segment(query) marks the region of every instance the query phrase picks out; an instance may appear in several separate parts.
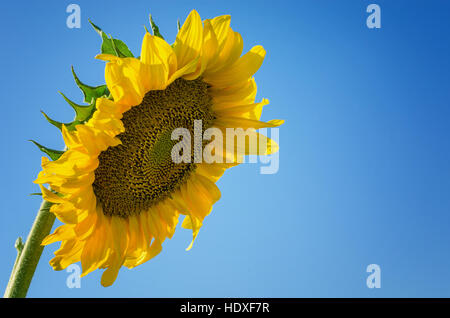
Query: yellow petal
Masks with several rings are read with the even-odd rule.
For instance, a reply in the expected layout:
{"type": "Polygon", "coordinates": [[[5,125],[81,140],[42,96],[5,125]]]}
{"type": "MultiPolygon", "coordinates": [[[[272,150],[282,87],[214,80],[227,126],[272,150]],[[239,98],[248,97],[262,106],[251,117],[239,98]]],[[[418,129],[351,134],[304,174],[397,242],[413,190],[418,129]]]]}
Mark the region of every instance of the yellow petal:
{"type": "Polygon", "coordinates": [[[108,228],[107,227],[106,218],[103,214],[99,216],[98,221],[94,232],[87,240],[84,248],[80,258],[83,271],[81,276],[84,276],[93,271],[99,268],[106,262],[112,250],[108,247],[108,243],[111,239],[108,228]]]}
{"type": "Polygon", "coordinates": [[[242,82],[246,81],[252,77],[261,66],[265,56],[265,49],[261,46],[254,46],[250,51],[240,58],[232,65],[223,71],[212,74],[204,73],[204,80],[209,83],[216,86],[221,87],[226,87],[235,85],[242,82]]]}
{"type": "Polygon", "coordinates": [[[66,146],[67,146],[68,149],[70,149],[79,145],[79,141],[75,133],[72,133],[68,131],[65,125],[62,125],[62,130],[61,128],[63,138],[66,146]]]}
{"type": "Polygon", "coordinates": [[[116,279],[124,260],[117,258],[119,259],[115,259],[113,263],[103,272],[101,279],[101,285],[104,287],[108,287],[112,285],[116,279]]]}
{"type": "Polygon", "coordinates": [[[267,122],[263,122],[258,120],[254,120],[246,118],[240,117],[218,117],[215,123],[218,127],[229,128],[240,128],[244,129],[253,128],[253,129],[268,128],[278,127],[284,123],[284,120],[271,120],[267,122]]]}
{"type": "Polygon", "coordinates": [[[42,242],[41,245],[48,245],[58,241],[60,241],[72,239],[76,236],[73,230],[73,226],[69,225],[62,225],[57,228],[52,234],[47,236],[42,242]]]}
{"type": "Polygon", "coordinates": [[[147,212],[146,211],[147,215],[148,224],[150,231],[155,238],[161,240],[159,241],[163,241],[165,237],[164,232],[164,230],[161,225],[161,221],[159,220],[158,213],[153,207],[152,209],[147,212]]]}
{"type": "MultiPolygon", "coordinates": [[[[227,132],[223,128],[223,134],[226,139],[226,141],[223,146],[223,160],[222,162],[232,166],[243,162],[244,156],[249,155],[267,155],[278,151],[278,144],[266,136],[258,132],[253,128],[246,128],[248,129],[236,130],[227,132]]],[[[205,175],[202,172],[208,164],[204,164],[199,171],[200,174],[205,175]]]]}
{"type": "Polygon", "coordinates": [[[202,47],[203,41],[203,28],[201,19],[196,10],[192,10],[182,27],[178,33],[174,44],[173,49],[177,57],[178,69],[182,68],[194,60],[200,55],[202,47]]]}
{"type": "Polygon", "coordinates": [[[208,90],[210,94],[213,99],[215,109],[220,109],[228,107],[232,107],[237,105],[241,105],[254,103],[257,91],[257,87],[255,82],[253,78],[247,81],[233,87],[225,88],[218,88],[212,87],[208,90]]]}
{"type": "Polygon", "coordinates": [[[116,257],[123,258],[126,254],[127,249],[129,240],[127,227],[128,227],[127,221],[121,217],[113,216],[111,219],[111,223],[112,235],[114,243],[114,248],[117,254],[116,257]]]}
{"type": "Polygon", "coordinates": [[[190,244],[186,249],[186,251],[189,251],[193,246],[195,240],[202,225],[202,223],[199,219],[194,217],[190,215],[187,215],[183,221],[182,223],[182,227],[186,229],[191,229],[193,233],[193,238],[190,244]]]}
{"type": "Polygon", "coordinates": [[[185,192],[183,193],[184,190],[183,187],[181,188],[185,200],[188,204],[190,208],[191,215],[193,215],[198,218],[202,220],[211,212],[212,208],[213,202],[210,197],[201,190],[196,182],[195,178],[191,177],[186,184],[185,192]]]}
{"type": "Polygon", "coordinates": [[[105,71],[105,77],[106,83],[116,103],[133,106],[141,103],[142,99],[146,92],[145,88],[146,84],[149,85],[142,76],[142,72],[141,62],[134,58],[123,58],[119,59],[116,59],[106,64],[105,71]]]}
{"type": "Polygon", "coordinates": [[[235,106],[227,107],[221,107],[217,105],[213,105],[213,109],[218,117],[242,117],[253,120],[259,120],[261,116],[263,106],[264,106],[270,103],[267,99],[263,99],[260,103],[255,103],[244,105],[235,106]]]}
{"type": "Polygon", "coordinates": [[[200,174],[205,177],[209,179],[213,182],[217,182],[227,169],[228,169],[237,165],[236,164],[222,163],[199,163],[201,164],[197,164],[196,173],[200,174]]]}
{"type": "Polygon", "coordinates": [[[151,245],[146,251],[144,257],[136,264],[138,265],[146,262],[160,253],[162,249],[162,245],[160,241],[156,239],[155,239],[151,245]]]}
{"type": "Polygon", "coordinates": [[[193,73],[183,76],[186,80],[193,80],[200,76],[208,66],[209,63],[215,59],[218,53],[218,44],[216,36],[210,23],[207,19],[204,23],[203,36],[203,43],[201,55],[201,63],[197,67],[193,73]]]}
{"type": "Polygon", "coordinates": [[[81,240],[85,240],[93,234],[95,229],[96,229],[97,224],[96,224],[98,219],[101,213],[97,213],[93,212],[95,213],[90,213],[84,220],[77,224],[74,228],[74,230],[77,236],[77,239],[81,240]]]}
{"type": "Polygon", "coordinates": [[[165,70],[165,81],[177,70],[177,57],[174,51],[170,45],[165,41],[159,37],[151,35],[148,33],[146,33],[143,40],[141,51],[141,55],[140,59],[143,64],[152,65],[158,64],[163,66],[165,70]]]}
{"type": "Polygon", "coordinates": [[[207,68],[206,68],[204,76],[208,78],[216,76],[225,70],[229,68],[238,60],[242,53],[243,47],[243,41],[242,37],[238,32],[234,32],[230,27],[229,29],[223,46],[219,46],[218,50],[218,54],[215,58],[211,60],[207,68]]]}
{"type": "Polygon", "coordinates": [[[60,204],[55,204],[51,206],[50,211],[52,213],[62,222],[68,224],[74,224],[78,223],[79,220],[77,211],[71,203],[67,202],[66,203],[60,204]]]}
{"type": "Polygon", "coordinates": [[[199,57],[196,58],[187,64],[182,68],[176,71],[169,79],[167,85],[171,84],[174,81],[178,78],[185,76],[186,74],[190,74],[196,71],[199,61],[199,57]]]}
{"type": "Polygon", "coordinates": [[[62,270],[71,264],[78,262],[80,259],[82,251],[84,246],[84,242],[76,240],[69,240],[67,241],[63,241],[60,249],[55,252],[56,257],[55,257],[50,261],[50,265],[52,266],[54,270],[62,270]]]}
{"type": "Polygon", "coordinates": [[[111,232],[113,243],[113,251],[107,261],[109,266],[103,274],[101,278],[101,282],[102,286],[106,287],[112,285],[117,277],[119,271],[125,260],[125,256],[127,251],[128,245],[128,236],[127,223],[123,218],[114,216],[110,218],[109,226],[111,227],[111,232]]]}
{"type": "Polygon", "coordinates": [[[216,184],[200,174],[196,174],[194,178],[194,183],[199,192],[204,194],[204,195],[207,199],[212,206],[215,202],[217,202],[221,197],[221,193],[219,189],[216,185],[216,184]]]}
{"type": "Polygon", "coordinates": [[[55,203],[64,203],[68,201],[52,192],[46,188],[41,184],[39,185],[42,192],[43,199],[50,202],[55,203]]]}
{"type": "Polygon", "coordinates": [[[173,235],[175,231],[176,226],[178,222],[179,214],[173,206],[165,202],[161,202],[157,207],[158,209],[160,218],[163,220],[166,225],[166,231],[169,238],[171,238],[173,235]]]}
{"type": "Polygon", "coordinates": [[[218,41],[210,22],[206,20],[205,22],[203,40],[204,41],[202,49],[202,66],[203,70],[207,66],[208,62],[214,58],[218,51],[218,41]]]}
{"type": "Polygon", "coordinates": [[[209,21],[214,31],[215,35],[217,39],[218,47],[218,48],[220,52],[223,48],[230,30],[230,22],[231,18],[230,15],[223,15],[214,18],[210,20],[205,20],[205,24],[206,26],[206,21],[209,21]]]}

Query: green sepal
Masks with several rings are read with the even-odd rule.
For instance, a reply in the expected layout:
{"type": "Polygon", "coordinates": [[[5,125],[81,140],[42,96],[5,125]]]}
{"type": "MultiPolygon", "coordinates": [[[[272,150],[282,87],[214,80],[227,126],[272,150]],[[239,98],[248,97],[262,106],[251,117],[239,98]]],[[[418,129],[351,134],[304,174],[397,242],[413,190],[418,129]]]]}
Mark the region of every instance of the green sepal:
{"type": "Polygon", "coordinates": [[[28,195],[33,196],[42,196],[42,193],[38,192],[36,193],[31,193],[28,195]]]}
{"type": "Polygon", "coordinates": [[[164,38],[161,34],[158,27],[154,21],[153,22],[152,16],[150,13],[149,17],[150,23],[153,33],[153,35],[162,38],[160,39],[164,39],[164,38]]]}
{"type": "Polygon", "coordinates": [[[66,97],[63,93],[59,92],[66,101],[74,110],[76,115],[73,121],[68,123],[64,123],[54,120],[48,116],[45,112],[41,111],[47,121],[61,130],[64,124],[68,130],[71,131],[75,130],[76,125],[83,124],[91,118],[97,107],[95,107],[97,98],[104,97],[108,98],[111,95],[106,85],[97,86],[95,87],[87,85],[81,82],[75,72],[72,65],[72,73],[74,77],[76,83],[78,87],[82,90],[84,97],[84,102],[88,103],[88,105],[80,105],[75,103],[66,97]]]}
{"type": "Polygon", "coordinates": [[[134,57],[132,53],[124,42],[120,40],[115,39],[111,36],[109,36],[96,25],[89,19],[90,24],[92,25],[95,30],[102,38],[101,53],[104,54],[109,54],[114,55],[120,57],[134,57]]]}
{"type": "Polygon", "coordinates": [[[40,144],[33,140],[28,140],[30,141],[37,146],[40,150],[46,154],[54,161],[59,159],[64,152],[65,151],[56,150],[48,148],[40,144]]]}
{"type": "Polygon", "coordinates": [[[54,120],[48,116],[45,112],[41,111],[41,112],[49,123],[53,125],[59,129],[62,130],[62,126],[64,125],[68,131],[72,131],[76,130],[76,126],[82,124],[84,124],[84,121],[75,120],[71,122],[67,123],[57,122],[59,121],[54,120]]]}
{"type": "Polygon", "coordinates": [[[43,111],[41,109],[41,112],[48,122],[56,127],[61,130],[62,129],[62,125],[66,125],[66,126],[70,124],[71,123],[62,123],[52,119],[43,111]]]}
{"type": "Polygon", "coordinates": [[[180,31],[181,27],[180,21],[178,18],[177,23],[177,31],[180,31]]]}
{"type": "Polygon", "coordinates": [[[106,85],[102,85],[94,87],[92,86],[87,85],[81,82],[75,72],[73,66],[72,67],[72,73],[76,83],[78,87],[82,90],[84,97],[84,102],[89,104],[93,103],[93,100],[97,99],[97,98],[110,95],[109,91],[106,85]]]}
{"type": "Polygon", "coordinates": [[[92,103],[88,105],[80,105],[75,103],[69,99],[61,92],[59,92],[66,101],[74,110],[76,114],[74,121],[76,121],[82,123],[88,120],[92,115],[95,110],[95,101],[92,101],[92,103]]]}

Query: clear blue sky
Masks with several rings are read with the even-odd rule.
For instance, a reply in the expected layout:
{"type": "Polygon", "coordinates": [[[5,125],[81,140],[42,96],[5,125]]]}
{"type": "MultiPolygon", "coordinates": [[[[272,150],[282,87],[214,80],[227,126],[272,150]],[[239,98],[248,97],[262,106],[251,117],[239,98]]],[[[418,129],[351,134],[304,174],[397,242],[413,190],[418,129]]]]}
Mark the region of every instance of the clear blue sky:
{"type": "Polygon", "coordinates": [[[104,63],[93,59],[99,51],[100,39],[88,24],[88,17],[110,34],[125,41],[134,53],[138,53],[149,12],[153,15],[166,39],[172,42],[176,34],[176,20],[185,18],[191,9],[197,9],[203,18],[231,13],[233,28],[243,35],[246,50],[259,43],[267,49],[266,60],[257,75],[258,98],[268,97],[272,104],[266,107],[263,119],[281,118],[286,120],[280,131],[280,171],[274,175],[259,175],[259,165],[244,165],[229,171],[219,183],[223,195],[206,221],[192,250],[185,252],[191,236],[190,231],[179,228],[173,239],[165,242],[163,252],[153,260],[133,270],[122,269],[115,284],[107,289],[100,286],[100,270],[83,278],[80,289],[66,288],[67,272],[54,272],[47,263],[59,244],[53,244],[45,249],[29,293],[33,297],[383,297],[450,296],[450,142],[450,3],[446,1],[179,1],[73,1],[81,6],[82,29],[67,29],[66,22],[68,1],[2,1],[0,13],[2,123],[0,127],[3,201],[0,216],[0,287],[5,288],[15,256],[14,241],[18,235],[26,236],[41,200],[28,194],[39,190],[32,182],[40,169],[40,152],[26,140],[33,138],[50,147],[63,148],[59,132],[40,116],[41,108],[54,118],[69,122],[72,117],[71,109],[58,94],[58,89],[80,103],[82,96],[72,79],[69,66],[74,66],[82,80],[90,84],[103,84],[104,63]],[[381,6],[382,29],[370,30],[365,25],[367,5],[373,2],[381,6]],[[381,265],[381,289],[367,289],[366,284],[366,266],[372,263],[381,265]]]}

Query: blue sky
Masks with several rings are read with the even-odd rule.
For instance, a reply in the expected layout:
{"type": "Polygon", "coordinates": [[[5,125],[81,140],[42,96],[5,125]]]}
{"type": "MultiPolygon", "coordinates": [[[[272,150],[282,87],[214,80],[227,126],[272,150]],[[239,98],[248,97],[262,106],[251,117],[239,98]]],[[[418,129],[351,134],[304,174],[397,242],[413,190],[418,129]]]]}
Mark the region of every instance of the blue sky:
{"type": "Polygon", "coordinates": [[[53,148],[64,147],[58,131],[47,123],[38,112],[42,109],[54,118],[69,122],[74,115],[56,91],[62,91],[71,99],[81,102],[82,96],[72,79],[70,68],[72,64],[83,82],[96,85],[104,82],[104,63],[93,58],[99,51],[100,39],[88,24],[88,18],[114,36],[125,41],[134,53],[138,53],[149,12],[153,15],[166,39],[175,40],[177,19],[183,20],[193,8],[204,18],[231,13],[233,29],[243,34],[245,51],[259,43],[267,50],[266,60],[256,76],[259,98],[267,97],[272,104],[265,108],[263,119],[281,118],[287,120],[280,130],[280,169],[276,175],[260,175],[258,165],[242,165],[230,171],[218,182],[223,195],[206,221],[192,250],[185,252],[191,236],[189,231],[179,228],[173,239],[165,242],[163,252],[154,259],[132,270],[122,269],[115,284],[107,289],[100,286],[100,270],[82,279],[80,290],[66,287],[67,271],[54,272],[48,264],[58,244],[51,245],[45,249],[29,292],[30,297],[435,297],[450,297],[450,195],[450,140],[450,72],[450,3],[446,1],[206,1],[109,1],[73,1],[81,6],[81,29],[66,28],[68,1],[26,2],[2,2],[0,23],[2,86],[1,165],[3,169],[0,245],[0,286],[5,287],[15,258],[14,242],[17,236],[26,236],[40,204],[40,198],[27,195],[39,190],[32,182],[40,169],[40,152],[27,140],[31,138],[53,148]],[[382,29],[367,29],[366,24],[366,6],[374,2],[381,6],[382,29]],[[366,266],[373,263],[381,266],[381,289],[366,288],[366,266]]]}

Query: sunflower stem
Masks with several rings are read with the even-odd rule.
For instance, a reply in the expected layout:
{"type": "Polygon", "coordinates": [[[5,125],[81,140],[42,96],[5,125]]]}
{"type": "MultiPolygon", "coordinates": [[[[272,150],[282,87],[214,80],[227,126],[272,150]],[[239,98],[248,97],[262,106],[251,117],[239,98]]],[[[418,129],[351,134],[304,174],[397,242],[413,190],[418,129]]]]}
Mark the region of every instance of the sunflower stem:
{"type": "Polygon", "coordinates": [[[49,234],[54,223],[55,217],[49,210],[52,204],[49,202],[44,200],[41,205],[38,213],[33,224],[24,246],[20,252],[20,244],[21,240],[16,241],[16,247],[18,250],[18,255],[12,271],[9,282],[5,291],[4,298],[25,298],[44,247],[41,243],[45,237],[49,234]]]}

